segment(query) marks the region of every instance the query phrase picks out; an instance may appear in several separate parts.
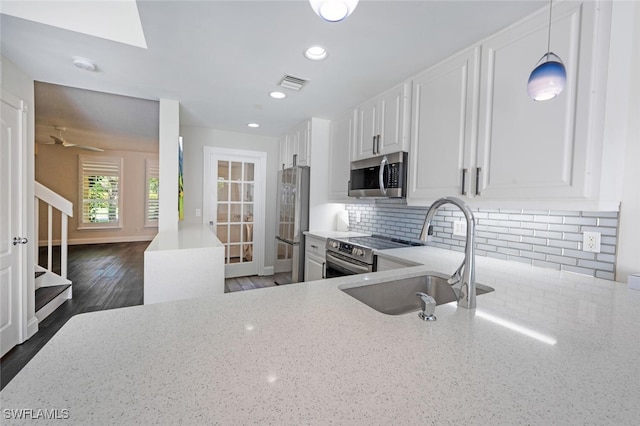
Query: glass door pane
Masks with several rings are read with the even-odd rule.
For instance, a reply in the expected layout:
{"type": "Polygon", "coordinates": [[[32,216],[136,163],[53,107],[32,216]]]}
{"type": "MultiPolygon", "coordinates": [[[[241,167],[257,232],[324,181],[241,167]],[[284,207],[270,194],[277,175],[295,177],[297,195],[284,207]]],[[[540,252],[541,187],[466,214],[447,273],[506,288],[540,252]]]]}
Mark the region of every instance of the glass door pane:
{"type": "Polygon", "coordinates": [[[238,161],[234,159],[229,161],[225,160],[217,160],[217,202],[216,227],[218,239],[225,245],[225,264],[239,264],[253,262],[254,258],[254,237],[253,233],[254,219],[254,177],[255,163],[250,161],[238,161]]]}

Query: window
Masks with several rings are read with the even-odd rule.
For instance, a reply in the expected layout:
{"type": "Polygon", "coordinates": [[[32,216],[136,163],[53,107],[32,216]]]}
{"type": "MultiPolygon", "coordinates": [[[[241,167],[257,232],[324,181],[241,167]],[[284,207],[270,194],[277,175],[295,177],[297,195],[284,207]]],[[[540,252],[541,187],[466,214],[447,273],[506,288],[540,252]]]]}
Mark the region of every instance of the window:
{"type": "Polygon", "coordinates": [[[79,155],[80,183],[80,207],[81,211],[79,228],[112,228],[121,227],[121,213],[122,161],[122,157],[104,157],[79,155]]]}
{"type": "Polygon", "coordinates": [[[153,227],[158,226],[159,210],[159,164],[157,159],[146,159],[146,174],[145,178],[146,186],[145,215],[145,227],[153,227]]]}

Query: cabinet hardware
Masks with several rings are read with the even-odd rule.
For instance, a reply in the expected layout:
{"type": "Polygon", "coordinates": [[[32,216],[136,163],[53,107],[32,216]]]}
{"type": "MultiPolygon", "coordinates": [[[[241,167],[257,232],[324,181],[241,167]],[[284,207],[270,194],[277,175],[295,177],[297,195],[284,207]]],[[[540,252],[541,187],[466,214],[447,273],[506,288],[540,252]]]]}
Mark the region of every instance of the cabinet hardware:
{"type": "Polygon", "coordinates": [[[372,154],[376,155],[376,135],[373,135],[372,140],[372,154]]]}
{"type": "Polygon", "coordinates": [[[461,195],[466,195],[466,175],[468,170],[465,168],[463,168],[462,171],[461,193],[461,195]]]}
{"type": "Polygon", "coordinates": [[[325,279],[326,277],[326,262],[323,262],[322,265],[322,279],[325,279]]]}
{"type": "Polygon", "coordinates": [[[297,166],[297,160],[298,154],[294,154],[293,157],[293,165],[294,167],[297,166]]]}
{"type": "Polygon", "coordinates": [[[318,246],[314,245],[310,245],[310,247],[314,249],[318,249],[318,246]]]}
{"type": "Polygon", "coordinates": [[[376,138],[376,154],[380,154],[380,140],[381,136],[379,135],[377,135],[376,138]]]}
{"type": "Polygon", "coordinates": [[[476,172],[476,184],[475,195],[480,195],[480,178],[481,168],[479,167],[477,167],[476,172]]]}

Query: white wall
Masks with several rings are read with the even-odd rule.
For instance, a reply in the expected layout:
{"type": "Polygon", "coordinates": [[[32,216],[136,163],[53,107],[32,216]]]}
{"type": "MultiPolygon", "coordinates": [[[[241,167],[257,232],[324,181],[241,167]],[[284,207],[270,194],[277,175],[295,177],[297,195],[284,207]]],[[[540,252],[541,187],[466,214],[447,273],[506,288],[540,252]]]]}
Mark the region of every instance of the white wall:
{"type": "Polygon", "coordinates": [[[198,127],[182,126],[180,130],[184,146],[184,187],[185,223],[209,223],[205,218],[196,216],[196,208],[203,212],[203,155],[205,146],[263,152],[267,152],[267,168],[265,226],[265,268],[273,267],[275,260],[275,244],[277,181],[277,175],[279,147],[277,138],[269,137],[198,127]]]}
{"type": "Polygon", "coordinates": [[[178,154],[179,132],[179,103],[174,100],[160,99],[159,112],[159,159],[160,171],[159,204],[159,218],[158,231],[177,231],[178,227],[178,154]]]}
{"type": "Polygon", "coordinates": [[[310,206],[309,229],[316,231],[336,230],[336,218],[338,211],[345,210],[345,204],[328,203],[330,174],[331,172],[331,164],[329,164],[330,121],[313,117],[311,129],[311,143],[310,158],[311,166],[310,175],[311,179],[310,188],[310,206]]]}
{"type": "MultiPolygon", "coordinates": [[[[11,62],[0,55],[0,72],[2,89],[24,101],[27,106],[27,133],[26,162],[25,166],[26,170],[26,191],[24,195],[26,199],[26,236],[29,241],[35,242],[34,213],[34,159],[35,127],[34,104],[34,81],[11,62]]],[[[26,287],[27,297],[27,318],[28,326],[26,339],[30,337],[38,331],[38,322],[35,316],[35,281],[34,277],[35,257],[35,250],[37,250],[37,244],[31,244],[32,250],[28,250],[25,262],[28,271],[26,287]]]]}
{"type": "Polygon", "coordinates": [[[640,5],[635,3],[633,34],[629,34],[632,40],[631,57],[631,81],[628,89],[629,97],[628,122],[626,136],[626,153],[624,169],[623,189],[620,213],[618,248],[616,271],[616,280],[626,282],[629,273],[640,273],[640,225],[638,221],[640,217],[640,119],[640,80],[637,76],[640,76],[640,5]]]}

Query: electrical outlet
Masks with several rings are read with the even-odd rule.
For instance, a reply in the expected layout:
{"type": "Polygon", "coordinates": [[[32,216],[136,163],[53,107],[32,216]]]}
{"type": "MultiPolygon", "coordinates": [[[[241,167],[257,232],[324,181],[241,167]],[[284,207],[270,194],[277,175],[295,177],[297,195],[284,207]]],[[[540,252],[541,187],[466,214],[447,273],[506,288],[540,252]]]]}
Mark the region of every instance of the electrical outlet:
{"type": "Polygon", "coordinates": [[[465,221],[459,220],[461,221],[455,222],[453,224],[453,235],[456,236],[466,236],[467,230],[467,225],[466,221],[465,221]]]}
{"type": "Polygon", "coordinates": [[[196,208],[195,211],[195,215],[196,217],[200,217],[201,215],[201,210],[200,208],[196,208]]]}
{"type": "Polygon", "coordinates": [[[361,221],[361,213],[360,211],[356,211],[356,223],[360,223],[361,221]]]}
{"type": "Polygon", "coordinates": [[[600,253],[601,249],[601,234],[598,232],[583,232],[583,251],[589,252],[600,253]]]}

